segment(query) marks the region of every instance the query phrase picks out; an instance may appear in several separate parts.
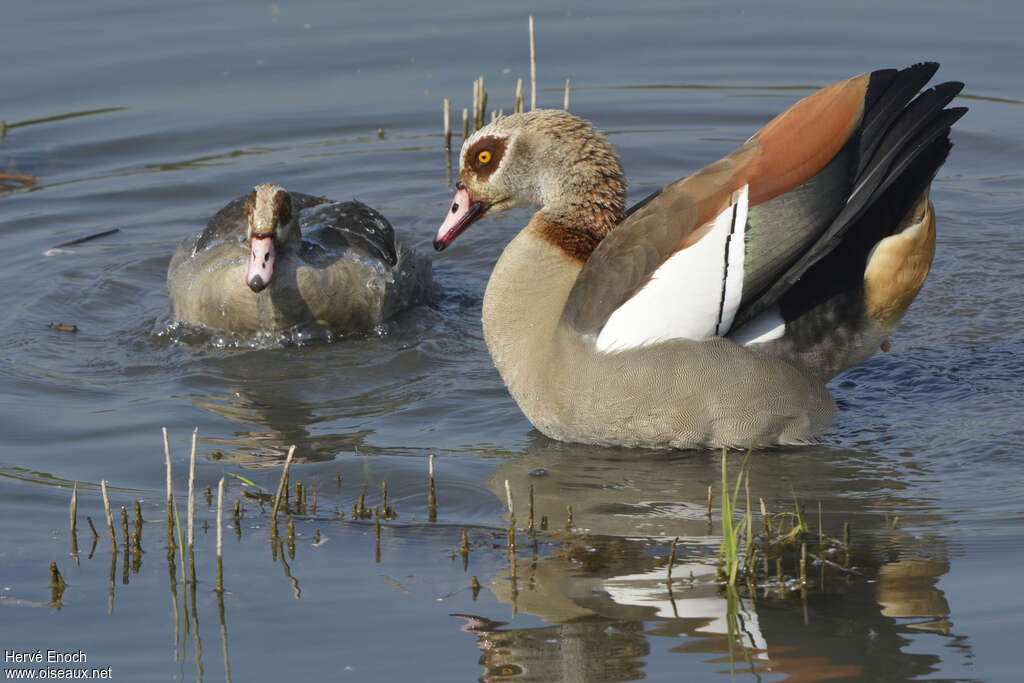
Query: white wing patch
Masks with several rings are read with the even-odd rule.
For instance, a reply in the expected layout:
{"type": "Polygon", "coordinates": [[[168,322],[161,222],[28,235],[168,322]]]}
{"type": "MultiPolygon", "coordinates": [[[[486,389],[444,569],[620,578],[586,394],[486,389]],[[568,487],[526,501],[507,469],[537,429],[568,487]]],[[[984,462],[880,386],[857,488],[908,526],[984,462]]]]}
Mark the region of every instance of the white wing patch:
{"type": "Polygon", "coordinates": [[[714,336],[724,336],[729,330],[740,303],[743,281],[745,234],[748,204],[748,185],[733,194],[731,205],[714,219],[711,230],[696,243],[674,254],[655,271],[647,284],[610,315],[597,339],[597,351],[614,351],[647,345],[670,339],[683,338],[698,340],[714,336]]]}

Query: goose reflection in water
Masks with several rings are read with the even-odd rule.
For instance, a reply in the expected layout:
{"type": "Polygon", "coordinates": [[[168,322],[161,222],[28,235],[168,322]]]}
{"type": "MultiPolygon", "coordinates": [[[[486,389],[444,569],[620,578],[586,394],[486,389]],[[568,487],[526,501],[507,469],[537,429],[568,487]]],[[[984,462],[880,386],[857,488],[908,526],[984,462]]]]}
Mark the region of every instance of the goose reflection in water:
{"type": "MultiPolygon", "coordinates": [[[[794,554],[784,560],[788,583],[777,582],[773,558],[768,581],[732,602],[715,576],[722,531],[718,501],[721,484],[719,455],[603,451],[604,458],[584,446],[559,445],[538,437],[529,457],[505,461],[487,480],[488,488],[502,501],[510,491],[519,528],[526,528],[531,485],[535,523],[546,517],[549,531],[539,534],[536,544],[520,532],[514,567],[491,578],[486,587],[516,612],[536,615],[551,625],[538,628],[512,628],[486,615],[460,615],[463,630],[475,634],[485,672],[481,679],[621,681],[642,679],[651,648],[667,648],[670,652],[703,654],[741,672],[788,675],[788,680],[859,679],[878,680],[897,667],[907,678],[931,672],[941,657],[935,654],[902,651],[912,632],[951,632],[950,608],[936,581],[950,569],[942,535],[923,536],[901,531],[883,512],[888,509],[924,506],[907,498],[905,483],[886,475],[885,463],[870,454],[824,448],[760,453],[747,459],[753,507],[763,498],[770,513],[793,509],[794,494],[804,507],[812,544],[818,531],[817,502],[826,536],[840,536],[844,520],[854,523],[850,573],[811,563],[808,587],[800,588],[794,554]],[[668,547],[678,537],[671,586],[666,582],[668,547]],[[706,495],[710,484],[714,493],[714,522],[707,518],[706,495]],[[566,505],[572,506],[573,529],[566,532],[566,505]]],[[[734,482],[744,457],[734,454],[730,459],[730,482],[734,482]]],[[[915,518],[920,524],[942,520],[923,512],[915,518]]],[[[755,515],[755,534],[762,521],[755,515]]]]}

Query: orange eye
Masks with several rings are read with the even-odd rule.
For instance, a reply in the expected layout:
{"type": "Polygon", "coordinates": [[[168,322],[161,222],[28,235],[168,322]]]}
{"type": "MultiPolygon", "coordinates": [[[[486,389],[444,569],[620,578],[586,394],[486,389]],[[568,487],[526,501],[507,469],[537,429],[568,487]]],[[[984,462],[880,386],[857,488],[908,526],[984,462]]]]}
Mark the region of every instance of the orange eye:
{"type": "Polygon", "coordinates": [[[492,153],[488,150],[481,150],[477,156],[477,160],[482,164],[488,164],[492,158],[492,153]]]}

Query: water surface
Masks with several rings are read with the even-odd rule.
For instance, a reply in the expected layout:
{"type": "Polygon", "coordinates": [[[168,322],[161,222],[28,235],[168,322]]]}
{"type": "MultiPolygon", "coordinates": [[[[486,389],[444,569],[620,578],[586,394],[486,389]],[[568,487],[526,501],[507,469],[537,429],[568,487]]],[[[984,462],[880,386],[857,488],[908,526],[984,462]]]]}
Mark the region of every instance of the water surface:
{"type": "MultiPolygon", "coordinates": [[[[932,59],[943,62],[939,77],[964,81],[968,116],[955,126],[953,152],[932,186],[940,237],[933,271],[886,354],[879,354],[830,385],[842,407],[836,425],[818,447],[756,454],[749,460],[752,497],[773,511],[792,510],[794,494],[831,536],[849,521],[860,579],[743,602],[744,631],[732,656],[737,675],[750,679],[1005,680],[1014,676],[1024,498],[1019,444],[1024,433],[1021,213],[1024,209],[1020,8],[1009,2],[906,4],[858,3],[824,12],[794,3],[601,4],[359,3],[176,3],[152,7],[113,1],[24,3],[5,8],[0,37],[4,76],[0,172],[33,175],[38,182],[0,195],[3,237],[0,324],[0,643],[9,650],[81,650],[118,680],[267,679],[627,681],[724,678],[731,671],[725,597],[713,579],[722,525],[705,517],[706,487],[720,484],[720,455],[604,449],[552,442],[534,431],[508,396],[485,350],[478,321],[484,284],[501,247],[529,218],[518,210],[477,225],[434,262],[441,297],[372,331],[333,343],[255,349],[223,347],[169,331],[164,276],[173,247],[223,205],[261,181],[372,205],[387,215],[406,242],[426,252],[450,199],[441,124],[442,97],[459,113],[471,104],[471,80],[483,74],[493,108],[511,109],[516,79],[529,76],[526,16],[536,13],[541,106],[561,106],[564,80],[573,80],[571,109],[605,130],[623,157],[634,199],[729,152],[774,115],[815,88],[863,71],[932,59]],[[165,553],[162,425],[169,428],[176,492],[183,505],[189,438],[199,428],[199,491],[231,471],[273,491],[289,445],[297,446],[292,478],[318,494],[318,511],[295,515],[296,553],[271,549],[268,514],[249,498],[240,526],[228,520],[222,611],[215,588],[214,513],[200,494],[195,604],[165,553]],[[136,573],[102,536],[93,552],[86,514],[105,532],[99,480],[109,481],[114,509],[142,500],[144,555],[136,573]],[[533,546],[521,531],[516,561],[506,557],[506,479],[521,529],[530,484],[551,529],[533,546]],[[377,506],[383,480],[399,517],[383,523],[379,544],[373,522],[350,519],[360,493],[377,506]],[[80,486],[79,557],[71,557],[66,506],[73,481],[80,486]],[[427,455],[436,454],[438,517],[428,520],[427,455]],[[68,584],[58,607],[50,601],[49,561],[56,561],[68,584]],[[680,536],[671,595],[663,582],[670,541],[680,536]],[[116,228],[116,234],[53,252],[57,243],[116,228]],[[472,549],[465,567],[458,551],[464,528],[472,549]],[[76,334],[50,329],[50,322],[77,325],[76,334]]],[[[228,503],[249,487],[229,476],[228,503]]]]}

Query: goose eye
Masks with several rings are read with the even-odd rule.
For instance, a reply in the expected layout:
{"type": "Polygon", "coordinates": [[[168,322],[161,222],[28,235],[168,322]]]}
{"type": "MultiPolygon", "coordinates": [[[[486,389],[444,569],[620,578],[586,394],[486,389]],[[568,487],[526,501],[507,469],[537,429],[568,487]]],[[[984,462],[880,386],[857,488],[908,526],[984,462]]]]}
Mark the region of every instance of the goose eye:
{"type": "Polygon", "coordinates": [[[477,160],[482,164],[488,164],[492,158],[492,153],[488,150],[481,150],[477,156],[477,160]]]}

